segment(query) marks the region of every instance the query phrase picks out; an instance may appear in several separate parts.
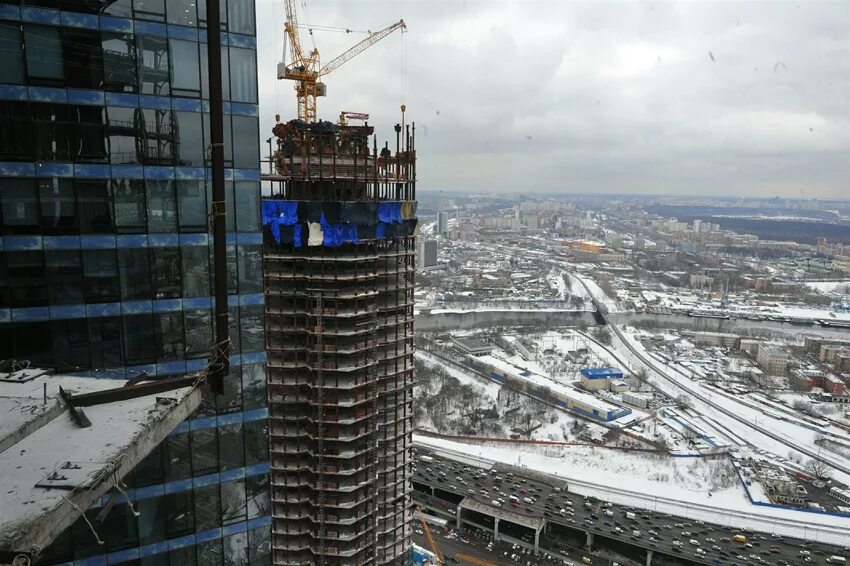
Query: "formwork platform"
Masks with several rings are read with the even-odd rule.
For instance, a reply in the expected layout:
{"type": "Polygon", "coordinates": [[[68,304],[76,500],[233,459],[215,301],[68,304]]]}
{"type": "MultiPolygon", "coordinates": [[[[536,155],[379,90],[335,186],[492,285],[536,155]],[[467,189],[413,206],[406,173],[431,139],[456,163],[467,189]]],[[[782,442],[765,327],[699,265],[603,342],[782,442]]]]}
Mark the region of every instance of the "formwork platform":
{"type": "Polygon", "coordinates": [[[379,154],[369,126],[338,128],[326,123],[312,128],[294,122],[276,125],[277,144],[271,173],[263,178],[273,186],[263,203],[265,305],[272,504],[272,548],[274,565],[361,565],[405,564],[411,548],[411,496],[410,463],[413,367],[413,300],[415,241],[415,156],[413,135],[398,128],[395,154],[386,149],[379,154]]]}

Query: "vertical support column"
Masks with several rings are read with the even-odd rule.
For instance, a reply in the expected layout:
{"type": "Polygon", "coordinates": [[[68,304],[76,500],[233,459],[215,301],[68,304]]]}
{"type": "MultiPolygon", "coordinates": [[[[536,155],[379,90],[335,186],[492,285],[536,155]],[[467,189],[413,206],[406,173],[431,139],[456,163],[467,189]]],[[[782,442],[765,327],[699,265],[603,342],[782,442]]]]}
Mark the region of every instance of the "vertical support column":
{"type": "Polygon", "coordinates": [[[535,537],[534,548],[535,552],[539,552],[539,547],[540,529],[535,529],[535,537]]]}
{"type": "Polygon", "coordinates": [[[494,534],[493,541],[496,542],[498,541],[499,531],[499,519],[498,517],[494,517],[494,534]]]}
{"type": "Polygon", "coordinates": [[[459,504],[456,508],[456,527],[458,530],[462,529],[462,508],[459,504]]]}
{"type": "Polygon", "coordinates": [[[587,535],[586,541],[586,545],[589,550],[592,547],[593,541],[593,533],[589,531],[585,534],[587,535]]]}
{"type": "Polygon", "coordinates": [[[653,552],[653,550],[649,549],[647,549],[646,564],[646,566],[651,566],[652,562],[653,552]]]}

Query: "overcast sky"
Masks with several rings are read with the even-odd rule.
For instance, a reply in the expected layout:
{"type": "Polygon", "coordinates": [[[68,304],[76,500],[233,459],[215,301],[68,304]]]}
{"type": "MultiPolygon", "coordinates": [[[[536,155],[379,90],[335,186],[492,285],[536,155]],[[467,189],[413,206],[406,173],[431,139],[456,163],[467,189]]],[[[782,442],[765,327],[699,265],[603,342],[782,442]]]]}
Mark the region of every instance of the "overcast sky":
{"type": "MultiPolygon", "coordinates": [[[[318,99],[319,117],[335,121],[340,110],[370,112],[380,140],[391,139],[402,101],[408,105],[408,120],[416,121],[420,188],[425,190],[606,192],[850,198],[850,2],[839,3],[577,3],[559,2],[307,0],[296,0],[301,23],[373,31],[403,17],[410,28],[404,36],[396,32],[326,77],[328,97],[318,99]]],[[[276,111],[287,120],[297,112],[292,83],[275,79],[283,43],[284,12],[281,0],[257,0],[261,124],[263,139],[269,134],[276,111]]],[[[325,63],[364,36],[315,31],[314,38],[325,63]]],[[[302,29],[302,41],[312,47],[309,33],[302,29]]]]}

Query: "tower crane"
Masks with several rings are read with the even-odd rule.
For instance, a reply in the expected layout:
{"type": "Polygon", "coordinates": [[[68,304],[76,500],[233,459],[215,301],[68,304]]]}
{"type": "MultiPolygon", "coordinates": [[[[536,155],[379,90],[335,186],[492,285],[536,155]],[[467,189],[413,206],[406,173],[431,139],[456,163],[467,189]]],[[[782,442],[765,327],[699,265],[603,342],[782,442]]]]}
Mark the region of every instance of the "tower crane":
{"type": "Polygon", "coordinates": [[[443,566],[444,562],[443,556],[433,537],[421,507],[416,506],[416,511],[419,516],[420,521],[427,540],[432,551],[437,558],[437,566],[443,566]]]}
{"type": "Polygon", "coordinates": [[[318,79],[333,71],[365,50],[398,29],[404,33],[408,27],[402,19],[379,31],[369,33],[367,37],[323,66],[320,65],[319,51],[315,47],[309,51],[305,50],[300,42],[298,31],[299,27],[294,0],[284,0],[286,15],[285,32],[292,49],[292,60],[288,63],[284,61],[278,64],[277,79],[295,80],[295,89],[298,102],[298,117],[307,123],[315,122],[317,118],[316,97],[326,96],[326,85],[318,79]]]}

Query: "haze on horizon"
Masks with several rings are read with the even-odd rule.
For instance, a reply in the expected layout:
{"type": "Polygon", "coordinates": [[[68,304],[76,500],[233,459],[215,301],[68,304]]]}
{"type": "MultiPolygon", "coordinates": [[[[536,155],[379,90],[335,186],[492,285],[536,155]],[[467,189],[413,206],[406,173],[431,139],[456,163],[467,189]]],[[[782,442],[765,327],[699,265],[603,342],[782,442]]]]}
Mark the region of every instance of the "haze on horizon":
{"type": "MultiPolygon", "coordinates": [[[[848,198],[850,191],[850,11],[847,3],[609,3],[442,1],[307,1],[297,3],[301,23],[375,31],[403,17],[410,27],[403,39],[397,32],[327,76],[328,96],[318,100],[319,117],[335,121],[340,110],[369,112],[380,138],[393,141],[392,125],[400,120],[399,104],[406,102],[408,121],[416,121],[420,188],[434,190],[634,193],[812,198],[848,198]]],[[[296,109],[292,83],[275,79],[283,43],[284,8],[280,0],[257,0],[261,137],[269,136],[275,112],[290,120],[296,109]]],[[[364,35],[315,31],[315,40],[325,63],[364,35]]],[[[309,33],[302,29],[302,41],[311,46],[309,33]]]]}

